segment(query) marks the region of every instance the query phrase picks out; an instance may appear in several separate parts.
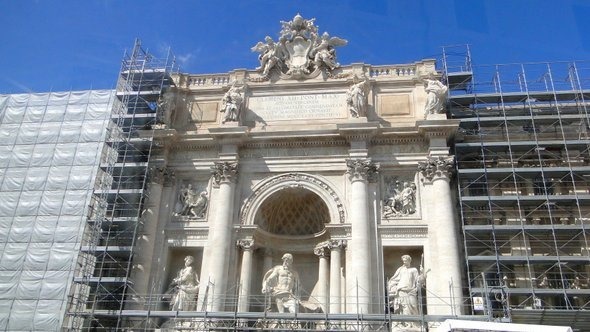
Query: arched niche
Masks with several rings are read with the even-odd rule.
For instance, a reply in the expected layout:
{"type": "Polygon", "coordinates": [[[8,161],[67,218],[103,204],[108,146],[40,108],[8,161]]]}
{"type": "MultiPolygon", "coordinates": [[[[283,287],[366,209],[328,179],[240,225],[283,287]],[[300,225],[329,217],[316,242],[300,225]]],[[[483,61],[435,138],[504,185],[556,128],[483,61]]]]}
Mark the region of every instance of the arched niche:
{"type": "MultiPolygon", "coordinates": [[[[281,206],[279,202],[281,198],[285,198],[284,204],[289,204],[298,201],[318,206],[323,202],[323,206],[327,210],[328,218],[324,223],[338,224],[345,222],[345,211],[341,199],[327,182],[318,177],[304,173],[287,173],[268,178],[256,185],[251,196],[247,199],[242,208],[240,215],[240,222],[244,225],[256,225],[263,213],[272,214],[272,212],[262,212],[266,210],[270,211],[274,208],[281,206]]],[[[321,216],[325,219],[325,211],[319,214],[314,216],[315,219],[321,216]]]]}

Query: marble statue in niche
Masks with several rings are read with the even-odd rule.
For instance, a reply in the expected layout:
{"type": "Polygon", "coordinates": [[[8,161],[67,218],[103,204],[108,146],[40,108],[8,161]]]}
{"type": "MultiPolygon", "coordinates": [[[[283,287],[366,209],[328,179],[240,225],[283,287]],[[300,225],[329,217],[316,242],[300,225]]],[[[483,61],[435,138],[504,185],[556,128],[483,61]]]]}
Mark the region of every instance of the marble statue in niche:
{"type": "Polygon", "coordinates": [[[444,105],[448,89],[443,83],[431,77],[423,80],[424,87],[427,94],[427,98],[424,112],[425,114],[425,118],[430,114],[440,114],[444,112],[444,105]]]}
{"type": "Polygon", "coordinates": [[[266,309],[268,311],[275,310],[280,313],[313,312],[317,312],[321,311],[321,307],[308,301],[301,300],[299,296],[299,275],[292,267],[293,257],[290,253],[286,253],[282,256],[283,264],[272,267],[264,276],[262,286],[262,293],[270,297],[271,302],[270,307],[266,309]]]}
{"type": "Polygon", "coordinates": [[[196,299],[198,291],[199,279],[197,274],[192,266],[194,259],[192,256],[186,256],[184,260],[185,263],[185,267],[179,271],[177,276],[173,280],[171,285],[172,291],[172,297],[170,305],[170,309],[173,311],[192,311],[196,310],[196,299]]]}
{"type": "Polygon", "coordinates": [[[404,255],[401,257],[403,265],[398,268],[393,276],[387,281],[387,288],[390,308],[392,309],[394,314],[409,315],[420,315],[418,293],[425,284],[426,276],[423,270],[422,263],[419,270],[411,265],[412,258],[408,255],[404,255]]]}
{"type": "Polygon", "coordinates": [[[179,192],[178,199],[177,203],[175,207],[175,216],[186,216],[190,218],[204,218],[205,216],[208,205],[208,195],[206,191],[199,192],[193,188],[191,184],[186,185],[188,186],[181,185],[179,192]]]}
{"type": "Polygon", "coordinates": [[[358,118],[359,117],[367,117],[368,99],[368,93],[369,81],[366,79],[362,81],[354,84],[349,88],[347,94],[346,99],[348,107],[352,117],[358,118]]]}
{"type": "Polygon", "coordinates": [[[402,182],[397,179],[389,179],[387,194],[388,195],[383,202],[383,216],[386,217],[408,216],[416,213],[416,184],[412,181],[408,181],[402,182]]]}
{"type": "Polygon", "coordinates": [[[243,94],[244,94],[245,86],[237,87],[237,81],[234,81],[231,87],[225,94],[222,99],[222,106],[220,111],[223,115],[222,123],[231,122],[239,122],[240,116],[243,106],[244,99],[243,94]]]}

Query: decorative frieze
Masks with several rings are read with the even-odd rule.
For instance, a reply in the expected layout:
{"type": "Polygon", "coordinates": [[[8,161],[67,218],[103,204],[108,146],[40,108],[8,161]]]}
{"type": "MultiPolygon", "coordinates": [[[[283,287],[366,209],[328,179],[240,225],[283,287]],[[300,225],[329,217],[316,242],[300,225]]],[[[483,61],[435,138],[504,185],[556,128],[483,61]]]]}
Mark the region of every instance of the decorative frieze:
{"type": "Polygon", "coordinates": [[[428,229],[425,227],[390,227],[384,228],[386,227],[379,227],[379,233],[382,239],[388,239],[421,238],[426,238],[428,235],[428,229]]]}
{"type": "Polygon", "coordinates": [[[376,182],[378,173],[380,167],[378,163],[373,163],[370,158],[365,159],[346,159],[347,170],[347,174],[349,174],[351,181],[360,180],[372,182],[376,182]]]}
{"type": "Polygon", "coordinates": [[[348,152],[348,148],[343,146],[308,147],[296,145],[297,146],[283,147],[250,148],[240,150],[240,158],[257,159],[267,157],[298,157],[321,156],[331,157],[338,156],[346,156],[348,152]]]}
{"type": "Polygon", "coordinates": [[[211,166],[213,179],[215,184],[218,185],[223,182],[235,182],[238,172],[238,166],[237,162],[216,162],[212,168],[211,166]]]}
{"type": "Polygon", "coordinates": [[[435,178],[440,177],[449,178],[452,174],[454,167],[454,156],[447,157],[439,156],[437,157],[428,157],[427,161],[423,162],[419,162],[418,169],[426,180],[431,181],[435,178]]]}

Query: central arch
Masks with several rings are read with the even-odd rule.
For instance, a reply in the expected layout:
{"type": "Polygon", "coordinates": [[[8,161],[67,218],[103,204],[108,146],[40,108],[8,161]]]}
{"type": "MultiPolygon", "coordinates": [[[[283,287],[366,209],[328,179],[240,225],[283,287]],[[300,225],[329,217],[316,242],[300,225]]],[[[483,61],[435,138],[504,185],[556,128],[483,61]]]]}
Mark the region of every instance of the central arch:
{"type": "MultiPolygon", "coordinates": [[[[303,212],[313,219],[317,224],[320,219],[322,224],[328,223],[337,224],[345,223],[345,210],[341,200],[330,184],[318,177],[304,173],[287,173],[268,178],[256,185],[252,194],[245,202],[240,213],[240,222],[244,225],[257,225],[267,232],[274,226],[260,218],[274,218],[284,212],[278,212],[279,207],[284,207],[292,212],[292,217],[299,218],[303,212]],[[297,202],[304,203],[303,209],[297,212],[293,208],[297,202]],[[314,207],[319,207],[319,212],[308,211],[314,207]]],[[[312,230],[317,226],[308,225],[312,230]]]]}
{"type": "Polygon", "coordinates": [[[318,195],[313,192],[303,188],[297,188],[287,187],[276,192],[269,197],[262,203],[255,216],[254,223],[263,230],[269,233],[284,236],[299,236],[312,235],[323,231],[326,223],[329,223],[330,219],[328,208],[324,202],[318,195]]]}

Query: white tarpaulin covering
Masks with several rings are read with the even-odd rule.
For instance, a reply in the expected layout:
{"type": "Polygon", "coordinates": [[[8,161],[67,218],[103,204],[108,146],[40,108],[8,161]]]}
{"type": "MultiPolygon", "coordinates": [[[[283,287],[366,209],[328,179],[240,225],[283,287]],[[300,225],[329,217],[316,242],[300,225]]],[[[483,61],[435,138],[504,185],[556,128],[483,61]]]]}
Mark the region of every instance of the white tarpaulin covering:
{"type": "Polygon", "coordinates": [[[572,332],[571,328],[567,326],[556,326],[542,325],[522,324],[502,323],[478,321],[458,320],[445,320],[436,330],[436,332],[468,331],[502,331],[507,332],[511,331],[518,332],[572,332]]]}
{"type": "Polygon", "coordinates": [[[85,223],[86,211],[94,183],[114,92],[110,90],[96,90],[33,94],[0,95],[0,330],[15,331],[59,331],[66,310],[67,298],[80,245],[80,239],[85,223]]]}

